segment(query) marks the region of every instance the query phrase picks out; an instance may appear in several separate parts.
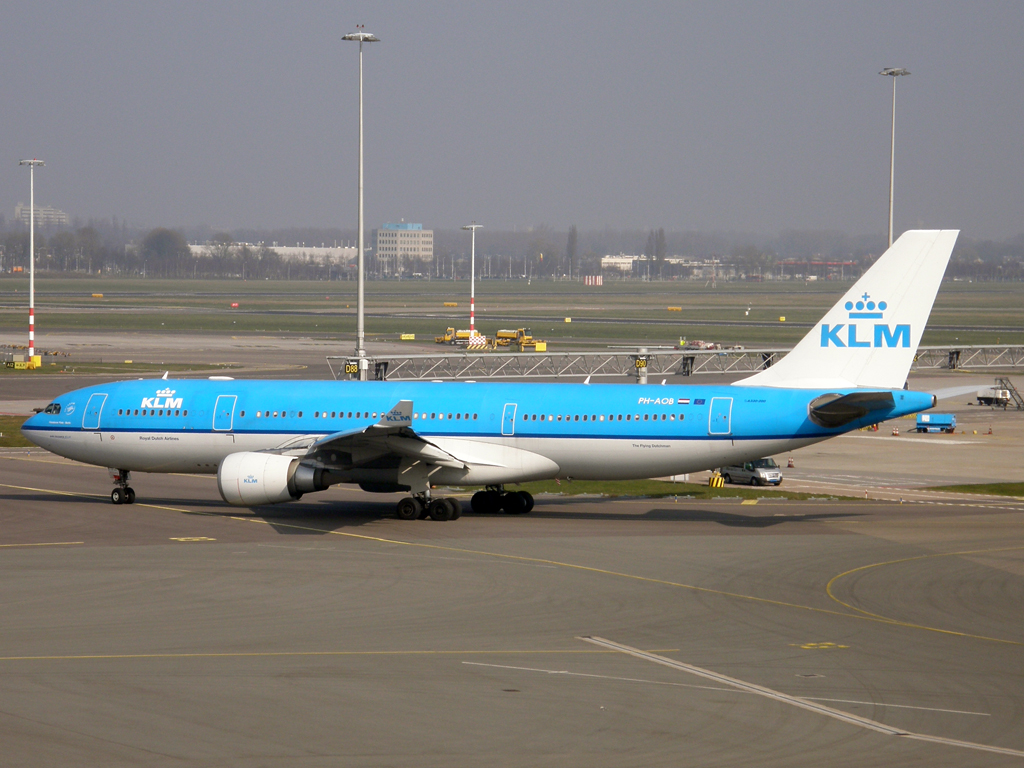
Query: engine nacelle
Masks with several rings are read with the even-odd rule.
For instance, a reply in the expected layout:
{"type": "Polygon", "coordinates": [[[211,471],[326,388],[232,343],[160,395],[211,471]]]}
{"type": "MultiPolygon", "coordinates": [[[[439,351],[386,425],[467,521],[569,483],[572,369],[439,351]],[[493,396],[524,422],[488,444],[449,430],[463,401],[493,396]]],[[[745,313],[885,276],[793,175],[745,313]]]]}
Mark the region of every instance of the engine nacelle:
{"type": "Polygon", "coordinates": [[[229,504],[239,506],[254,506],[284,502],[298,499],[306,492],[323,490],[328,486],[323,480],[323,471],[302,465],[297,457],[251,452],[239,452],[227,456],[218,467],[218,489],[223,499],[229,504]]]}

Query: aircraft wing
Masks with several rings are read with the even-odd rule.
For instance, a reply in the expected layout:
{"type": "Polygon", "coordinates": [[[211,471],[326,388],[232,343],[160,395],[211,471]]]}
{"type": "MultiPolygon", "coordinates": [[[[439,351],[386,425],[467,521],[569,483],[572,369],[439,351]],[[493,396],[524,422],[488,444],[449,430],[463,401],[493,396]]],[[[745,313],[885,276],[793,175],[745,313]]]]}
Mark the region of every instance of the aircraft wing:
{"type": "Polygon", "coordinates": [[[403,399],[383,415],[378,422],[367,427],[330,434],[315,441],[306,449],[306,457],[315,457],[327,465],[339,463],[339,453],[343,459],[340,463],[357,464],[368,459],[391,455],[422,461],[430,464],[465,469],[470,462],[457,456],[418,434],[412,427],[413,401],[403,399]]]}

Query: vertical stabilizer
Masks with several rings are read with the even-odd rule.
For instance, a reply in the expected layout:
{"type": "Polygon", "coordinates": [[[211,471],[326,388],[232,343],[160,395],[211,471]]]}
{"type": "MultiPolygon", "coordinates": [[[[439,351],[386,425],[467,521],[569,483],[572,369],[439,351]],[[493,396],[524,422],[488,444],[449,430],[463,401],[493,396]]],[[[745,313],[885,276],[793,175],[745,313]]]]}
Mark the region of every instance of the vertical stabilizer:
{"type": "Polygon", "coordinates": [[[735,384],[745,386],[766,386],[804,388],[845,388],[854,387],[901,388],[906,379],[958,234],[957,230],[912,230],[903,234],[809,332],[788,355],[771,367],[735,384]]]}

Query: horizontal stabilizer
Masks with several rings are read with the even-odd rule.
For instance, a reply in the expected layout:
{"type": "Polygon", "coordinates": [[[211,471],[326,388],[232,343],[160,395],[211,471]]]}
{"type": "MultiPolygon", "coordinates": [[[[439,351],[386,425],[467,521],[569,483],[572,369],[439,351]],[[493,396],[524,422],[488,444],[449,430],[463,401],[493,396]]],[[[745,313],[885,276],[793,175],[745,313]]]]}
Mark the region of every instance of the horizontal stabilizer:
{"type": "Polygon", "coordinates": [[[854,392],[846,395],[830,394],[821,396],[812,401],[809,407],[809,417],[814,423],[826,428],[836,428],[844,426],[875,411],[892,409],[895,404],[892,392],[854,392]]]}

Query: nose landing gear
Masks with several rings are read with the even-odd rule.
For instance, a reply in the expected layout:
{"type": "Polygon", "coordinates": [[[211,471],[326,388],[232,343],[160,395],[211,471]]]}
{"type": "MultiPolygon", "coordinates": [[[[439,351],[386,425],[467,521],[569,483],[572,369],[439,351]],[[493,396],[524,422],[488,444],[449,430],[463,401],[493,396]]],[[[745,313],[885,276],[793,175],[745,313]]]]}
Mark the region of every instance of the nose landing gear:
{"type": "Polygon", "coordinates": [[[112,504],[133,504],[136,498],[136,493],[128,484],[130,481],[130,472],[126,470],[122,470],[111,468],[109,471],[115,487],[110,494],[112,504]]]}

